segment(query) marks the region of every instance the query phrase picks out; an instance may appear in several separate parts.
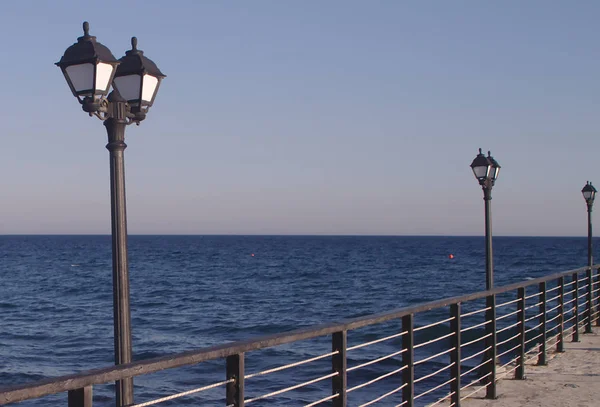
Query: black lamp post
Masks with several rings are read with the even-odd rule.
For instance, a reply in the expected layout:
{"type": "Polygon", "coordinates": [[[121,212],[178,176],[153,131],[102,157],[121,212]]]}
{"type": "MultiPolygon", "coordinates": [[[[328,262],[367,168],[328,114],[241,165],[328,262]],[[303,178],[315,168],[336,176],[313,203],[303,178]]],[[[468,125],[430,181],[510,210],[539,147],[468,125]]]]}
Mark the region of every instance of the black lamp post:
{"type": "MultiPolygon", "coordinates": [[[[491,211],[491,191],[499,174],[500,166],[491,156],[489,150],[487,158],[479,148],[479,153],[473,161],[471,167],[476,178],[483,189],[485,206],[485,225],[486,247],[486,290],[493,290],[493,263],[492,240],[491,211]]],[[[495,295],[490,295],[486,297],[486,309],[485,317],[487,323],[485,327],[486,331],[486,346],[489,350],[485,352],[483,357],[488,363],[483,365],[483,370],[486,376],[485,381],[487,383],[486,392],[486,398],[491,399],[496,399],[496,371],[497,349],[496,320],[496,302],[495,295]]]]}
{"type": "Polygon", "coordinates": [[[597,191],[593,185],[588,181],[581,191],[587,205],[588,221],[588,265],[589,269],[587,270],[588,290],[587,300],[588,302],[588,312],[586,326],[586,333],[592,333],[592,291],[593,284],[592,283],[593,250],[592,237],[592,220],[591,222],[592,211],[595,195],[597,191]]]}
{"type": "MultiPolygon", "coordinates": [[[[137,39],[132,37],[132,50],[126,52],[125,56],[117,61],[108,48],[96,41],[96,37],[89,35],[89,23],[83,22],[84,35],[78,41],[67,49],[61,59],[56,65],[60,67],[74,96],[78,98],[84,111],[101,119],[107,130],[110,161],[112,241],[114,333],[115,365],[132,362],[132,354],[130,318],[125,183],[124,171],[125,126],[134,123],[139,125],[152,105],[161,81],[165,77],[153,62],[144,56],[142,51],[137,50],[137,39]],[[112,83],[115,89],[108,95],[112,83]]],[[[121,407],[133,404],[133,380],[129,378],[116,383],[116,406],[121,407]]]]}
{"type": "Polygon", "coordinates": [[[486,248],[486,290],[491,290],[493,287],[493,263],[492,240],[491,207],[491,192],[499,173],[501,167],[491,156],[489,150],[487,158],[482,152],[482,149],[479,149],[479,153],[473,161],[471,167],[476,178],[483,189],[485,206],[485,226],[486,248]]]}

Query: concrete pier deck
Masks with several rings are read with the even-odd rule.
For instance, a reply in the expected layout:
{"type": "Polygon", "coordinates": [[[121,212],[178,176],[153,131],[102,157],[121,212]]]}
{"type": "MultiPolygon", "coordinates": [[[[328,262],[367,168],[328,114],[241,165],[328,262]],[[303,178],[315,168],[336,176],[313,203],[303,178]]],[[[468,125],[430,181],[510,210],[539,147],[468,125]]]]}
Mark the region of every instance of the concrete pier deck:
{"type": "Polygon", "coordinates": [[[594,327],[594,334],[580,334],[580,342],[576,343],[568,342],[565,336],[565,353],[548,352],[548,366],[526,365],[525,380],[504,379],[499,381],[497,390],[498,400],[488,400],[476,396],[465,400],[460,404],[464,407],[594,407],[600,406],[600,327],[594,327]]]}

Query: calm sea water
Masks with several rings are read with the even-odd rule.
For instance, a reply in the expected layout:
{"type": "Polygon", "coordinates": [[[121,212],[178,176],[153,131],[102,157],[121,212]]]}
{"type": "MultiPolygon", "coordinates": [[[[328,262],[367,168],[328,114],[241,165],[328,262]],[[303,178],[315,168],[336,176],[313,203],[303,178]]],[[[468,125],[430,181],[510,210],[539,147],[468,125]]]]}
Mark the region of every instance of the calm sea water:
{"type": "MultiPolygon", "coordinates": [[[[284,331],[304,326],[389,310],[407,305],[481,290],[485,288],[484,241],[482,237],[327,237],[285,236],[130,236],[131,306],[134,356],[136,360],[284,331]]],[[[0,236],[0,386],[11,385],[113,364],[111,245],[110,236],[0,236]]],[[[495,237],[494,241],[496,286],[582,266],[586,263],[586,238],[568,238],[495,237]]],[[[223,360],[135,379],[136,402],[162,396],[223,380],[223,360]]],[[[329,352],[330,344],[328,337],[248,354],[246,373],[329,352]]],[[[248,398],[329,373],[329,361],[247,381],[248,398]]],[[[330,384],[326,381],[308,388],[255,403],[260,406],[296,406],[327,396],[330,384]]],[[[394,359],[359,370],[349,377],[350,385],[367,381],[397,367],[399,362],[394,359]]],[[[224,405],[222,388],[162,405],[224,405]]],[[[398,350],[392,343],[349,354],[349,366],[398,350]]],[[[398,332],[398,327],[389,325],[348,334],[350,344],[360,343],[388,332],[398,332]]],[[[398,378],[379,388],[352,392],[351,404],[367,401],[399,384],[398,378]]],[[[111,405],[112,385],[95,386],[95,406],[111,405]]],[[[65,405],[65,395],[19,404],[24,406],[65,405]]],[[[439,319],[440,314],[423,315],[418,323],[439,319]]],[[[441,392],[420,401],[434,400],[441,392]]],[[[435,369],[435,362],[423,368],[435,369]]]]}

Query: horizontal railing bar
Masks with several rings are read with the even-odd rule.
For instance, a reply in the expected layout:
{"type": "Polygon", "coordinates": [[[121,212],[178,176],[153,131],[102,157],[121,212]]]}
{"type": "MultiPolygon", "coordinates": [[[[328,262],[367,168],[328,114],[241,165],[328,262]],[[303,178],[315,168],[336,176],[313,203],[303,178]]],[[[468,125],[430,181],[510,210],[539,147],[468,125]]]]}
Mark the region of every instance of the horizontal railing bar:
{"type": "Polygon", "coordinates": [[[526,363],[532,360],[534,360],[543,352],[539,352],[535,354],[526,360],[526,363]]]}
{"type": "Polygon", "coordinates": [[[415,332],[433,327],[444,323],[447,322],[451,321],[455,319],[454,317],[452,317],[439,321],[423,326],[414,328],[413,331],[414,332],[415,332]]]}
{"type": "Polygon", "coordinates": [[[491,336],[493,334],[489,333],[481,337],[465,343],[461,344],[461,348],[473,344],[486,338],[491,336]]]}
{"type": "Polygon", "coordinates": [[[339,353],[339,351],[335,351],[327,354],[322,355],[301,361],[292,363],[255,373],[249,374],[245,376],[245,380],[250,379],[254,377],[268,374],[298,366],[315,361],[335,355],[339,353]]]}
{"type": "Polygon", "coordinates": [[[516,314],[520,311],[518,310],[517,310],[510,313],[502,315],[496,318],[497,322],[499,320],[501,320],[516,314]]]}
{"type": "Polygon", "coordinates": [[[347,372],[349,372],[377,363],[390,358],[401,354],[405,352],[408,349],[403,349],[397,352],[369,361],[362,364],[347,368],[347,372]]]}
{"type": "Polygon", "coordinates": [[[382,338],[361,344],[356,345],[347,348],[347,352],[353,350],[354,350],[378,343],[395,338],[399,337],[407,333],[407,331],[406,331],[395,334],[382,338]]]}
{"type": "Polygon", "coordinates": [[[416,349],[439,341],[455,335],[455,333],[453,332],[447,334],[428,341],[414,345],[412,349],[416,349]]]}
{"type": "Polygon", "coordinates": [[[316,401],[308,404],[303,407],[312,407],[322,403],[333,399],[339,396],[340,395],[336,393],[336,394],[331,395],[316,401]]]}
{"type": "Polygon", "coordinates": [[[460,376],[462,377],[472,372],[485,365],[486,364],[490,363],[491,361],[492,360],[488,359],[478,365],[464,372],[462,372],[460,376]]]}
{"type": "Polygon", "coordinates": [[[496,381],[498,381],[502,379],[515,371],[519,366],[517,366],[519,365],[515,366],[510,369],[509,369],[496,377],[496,381]]]}
{"type": "Polygon", "coordinates": [[[447,400],[453,395],[456,393],[454,391],[447,394],[447,395],[433,403],[428,405],[428,407],[433,407],[447,400]]]}
{"type": "Polygon", "coordinates": [[[461,359],[461,363],[463,363],[478,356],[492,348],[493,347],[489,346],[488,347],[468,357],[464,358],[461,359]]]}
{"type": "Polygon", "coordinates": [[[518,298],[513,300],[512,300],[498,304],[497,303],[496,308],[498,308],[511,304],[518,302],[520,299],[518,298]]]}
{"type": "MultiPolygon", "coordinates": [[[[480,382],[483,379],[490,375],[491,375],[492,372],[488,372],[487,374],[482,376],[468,384],[462,387],[461,390],[463,390],[475,384],[480,382]]],[[[487,387],[487,384],[484,386],[482,387],[487,387]]]]}
{"type": "Polygon", "coordinates": [[[235,381],[233,378],[228,380],[216,383],[199,388],[179,393],[153,400],[133,405],[130,407],[144,407],[153,405],[161,403],[167,401],[182,397],[201,392],[207,390],[211,389],[231,383],[235,381]]]}
{"type": "Polygon", "coordinates": [[[455,347],[449,349],[438,353],[428,357],[415,362],[414,363],[413,365],[416,366],[427,361],[431,360],[443,355],[456,349],[455,347]]]}
{"type": "MultiPolygon", "coordinates": [[[[352,330],[397,319],[404,316],[444,307],[454,304],[481,299],[492,295],[496,295],[545,282],[555,280],[588,270],[590,266],[586,266],[504,286],[485,291],[447,298],[376,314],[353,318],[337,322],[305,327],[287,332],[272,334],[246,340],[212,346],[200,349],[148,359],[120,365],[90,370],[78,373],[41,380],[31,383],[0,388],[0,403],[16,402],[82,388],[87,386],[118,381],[127,378],[156,372],[167,369],[192,365],[210,360],[219,359],[238,354],[332,334],[336,332],[352,330]]],[[[600,267],[596,265],[593,269],[600,267]]]]}
{"type": "Polygon", "coordinates": [[[416,395],[414,396],[414,400],[415,400],[432,392],[454,381],[455,379],[456,378],[452,378],[447,381],[436,386],[418,395],[416,395]]]}
{"type": "Polygon", "coordinates": [[[566,324],[574,319],[575,319],[576,316],[575,315],[570,318],[564,321],[564,324],[566,324]]]}
{"type": "Polygon", "coordinates": [[[391,391],[380,396],[375,399],[363,404],[359,405],[359,407],[366,407],[375,403],[401,390],[408,385],[406,383],[391,391]]]}
{"type": "Polygon", "coordinates": [[[441,368],[431,373],[414,380],[414,383],[417,383],[421,381],[425,380],[438,374],[446,370],[455,365],[455,362],[453,362],[448,365],[441,368]]]}
{"type": "Polygon", "coordinates": [[[402,367],[397,369],[391,372],[389,372],[369,381],[353,387],[346,390],[347,393],[349,393],[356,390],[374,383],[388,377],[401,372],[409,366],[404,366],[402,367]]]}
{"type": "Polygon", "coordinates": [[[558,300],[560,298],[560,294],[556,296],[546,300],[546,303],[548,303],[558,300]]]}
{"type": "Polygon", "coordinates": [[[566,292],[565,291],[564,296],[567,296],[573,294],[576,290],[574,289],[568,292],[566,292]]]}
{"type": "Polygon", "coordinates": [[[501,329],[496,332],[498,334],[507,330],[515,327],[519,325],[520,325],[521,322],[519,321],[511,325],[505,327],[501,329]]]}
{"type": "Polygon", "coordinates": [[[518,356],[514,358],[508,362],[507,362],[504,364],[499,367],[501,368],[505,368],[512,363],[513,363],[519,359],[519,356],[518,356]]]}
{"type": "Polygon", "coordinates": [[[533,341],[539,338],[543,335],[543,334],[544,333],[540,334],[534,337],[529,339],[530,340],[525,341],[525,344],[528,344],[533,341]]]}
{"type": "MultiPolygon", "coordinates": [[[[584,293],[576,298],[580,299],[584,297],[587,296],[587,292],[584,292],[584,293]]],[[[580,305],[582,305],[581,303],[580,305]]]]}
{"type": "Polygon", "coordinates": [[[543,293],[539,292],[536,292],[538,293],[535,293],[525,297],[525,299],[529,299],[534,297],[538,297],[543,293]]]}
{"type": "Polygon", "coordinates": [[[558,285],[554,287],[546,290],[546,292],[547,294],[556,290],[560,288],[560,285],[558,285]]]}
{"type": "MultiPolygon", "coordinates": [[[[547,345],[550,341],[556,340],[556,342],[558,342],[558,338],[560,335],[561,334],[557,334],[549,338],[546,342],[547,345]]],[[[552,346],[554,345],[553,343],[552,346]]]]}
{"type": "MultiPolygon", "coordinates": [[[[477,388],[477,389],[463,397],[461,397],[461,401],[463,401],[468,398],[482,390],[486,389],[488,385],[487,384],[482,386],[481,386],[477,388]]],[[[491,374],[490,372],[488,375],[491,374]]],[[[478,382],[480,381],[475,381],[478,382]]]]}
{"type": "Polygon", "coordinates": [[[519,337],[520,335],[520,333],[517,333],[517,334],[503,341],[497,343],[497,346],[500,346],[513,340],[519,337]]]}
{"type": "Polygon", "coordinates": [[[491,309],[491,307],[487,307],[482,309],[481,309],[462,314],[461,317],[462,318],[478,314],[486,311],[491,309]]]}
{"type": "Polygon", "coordinates": [[[264,399],[280,394],[299,388],[333,377],[338,375],[338,372],[334,372],[318,378],[314,379],[295,385],[269,393],[250,399],[243,400],[246,405],[252,402],[264,399]]]}
{"type": "Polygon", "coordinates": [[[460,333],[466,332],[470,330],[475,329],[479,327],[484,326],[492,322],[493,321],[484,321],[484,322],[461,329],[460,333]]]}
{"type": "Polygon", "coordinates": [[[525,322],[528,322],[535,319],[539,318],[542,314],[543,313],[539,313],[529,318],[525,319],[525,322]]]}
{"type": "Polygon", "coordinates": [[[543,323],[541,323],[537,325],[526,330],[525,332],[526,334],[534,330],[535,330],[543,325],[543,323]]]}
{"type": "MultiPolygon", "coordinates": [[[[558,314],[552,318],[546,321],[547,325],[548,324],[559,318],[561,315],[560,313],[558,314]]],[[[551,329],[554,329],[558,326],[556,326],[551,329]]]]}
{"type": "Polygon", "coordinates": [[[537,307],[542,304],[544,303],[542,302],[538,302],[538,303],[531,305],[525,308],[525,310],[526,310],[537,307]]]}
{"type": "Polygon", "coordinates": [[[499,358],[507,354],[521,346],[522,345],[518,344],[517,345],[497,355],[498,359],[499,358]]]}
{"type": "MultiPolygon", "coordinates": [[[[556,306],[550,309],[546,310],[546,313],[549,313],[561,307],[560,303],[559,305],[556,306]]],[[[564,304],[563,305],[564,307],[564,304]]]]}

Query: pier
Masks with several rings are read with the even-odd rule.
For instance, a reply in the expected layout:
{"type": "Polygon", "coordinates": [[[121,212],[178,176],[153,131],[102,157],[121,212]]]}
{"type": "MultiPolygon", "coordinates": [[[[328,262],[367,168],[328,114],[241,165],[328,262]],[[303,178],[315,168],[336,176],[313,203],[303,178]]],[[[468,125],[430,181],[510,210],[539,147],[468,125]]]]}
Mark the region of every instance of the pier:
{"type": "MultiPolygon", "coordinates": [[[[129,380],[149,374],[185,366],[209,366],[204,362],[217,361],[220,367],[219,379],[213,382],[197,383],[176,393],[153,398],[145,394],[135,395],[138,401],[129,407],[144,407],[195,396],[194,402],[232,407],[261,406],[268,400],[276,405],[329,406],[333,407],[382,405],[403,406],[457,406],[472,403],[474,397],[486,398],[486,406],[499,404],[508,392],[518,394],[517,390],[497,390],[497,383],[513,377],[512,387],[526,394],[528,388],[539,386],[537,393],[544,392],[544,380],[529,380],[555,368],[546,366],[556,352],[561,353],[557,359],[583,366],[586,356],[581,352],[597,352],[598,337],[592,331],[600,324],[598,264],[483,291],[321,325],[139,361],[84,372],[0,389],[0,406],[62,393],[62,401],[53,401],[51,405],[67,405],[71,407],[93,407],[93,386],[129,380]],[[260,385],[260,378],[268,375],[285,375],[294,385],[265,391],[260,385]],[[289,362],[280,347],[285,344],[310,348],[310,357],[289,362]],[[388,371],[375,377],[355,374],[383,361],[388,371]],[[251,369],[256,357],[268,360],[269,368],[260,371],[251,369]],[[372,334],[368,341],[357,342],[356,332],[368,328],[372,334]],[[211,398],[197,398],[209,393],[211,398]]],[[[555,389],[589,384],[594,372],[580,373],[566,369],[553,379],[555,389]]]]}
{"type": "Polygon", "coordinates": [[[580,342],[570,342],[565,344],[566,353],[553,353],[549,355],[548,366],[538,366],[534,363],[526,366],[527,374],[525,380],[501,380],[498,384],[498,399],[494,400],[476,399],[470,399],[463,401],[463,407],[534,407],[538,406],[551,407],[592,407],[597,406],[600,395],[599,383],[600,373],[600,335],[596,333],[580,336],[580,342]]]}

